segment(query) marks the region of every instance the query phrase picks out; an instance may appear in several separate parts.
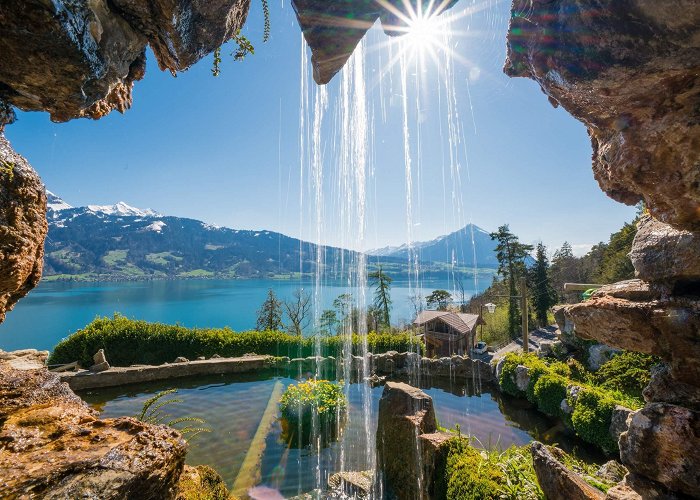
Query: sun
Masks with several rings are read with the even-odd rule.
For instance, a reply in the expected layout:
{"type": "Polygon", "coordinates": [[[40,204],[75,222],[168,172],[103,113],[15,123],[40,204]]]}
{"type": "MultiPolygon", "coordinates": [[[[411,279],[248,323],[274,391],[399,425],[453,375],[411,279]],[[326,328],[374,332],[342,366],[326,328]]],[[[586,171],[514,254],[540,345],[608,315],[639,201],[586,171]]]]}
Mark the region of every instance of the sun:
{"type": "Polygon", "coordinates": [[[422,13],[410,17],[407,23],[406,33],[403,37],[406,44],[411,49],[415,51],[424,51],[432,48],[439,44],[440,38],[440,28],[441,24],[436,15],[428,13],[422,13]]]}

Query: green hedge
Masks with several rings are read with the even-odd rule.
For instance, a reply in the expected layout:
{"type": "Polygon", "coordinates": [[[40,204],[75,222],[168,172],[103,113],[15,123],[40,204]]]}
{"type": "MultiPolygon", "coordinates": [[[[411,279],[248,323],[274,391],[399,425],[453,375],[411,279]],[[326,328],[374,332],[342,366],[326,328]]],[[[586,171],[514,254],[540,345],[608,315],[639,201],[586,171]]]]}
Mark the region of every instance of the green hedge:
{"type": "Polygon", "coordinates": [[[561,406],[561,402],[566,398],[568,382],[564,377],[556,374],[546,374],[539,377],[534,387],[534,396],[539,410],[544,413],[550,416],[556,417],[562,415],[561,406]]]}
{"type": "MultiPolygon", "coordinates": [[[[315,354],[315,339],[310,337],[300,337],[277,331],[248,331],[237,333],[228,328],[214,329],[202,329],[134,320],[115,314],[112,318],[105,317],[97,318],[84,328],[74,333],[56,345],[49,359],[49,364],[69,363],[75,361],[86,367],[91,366],[93,355],[100,349],[104,349],[108,360],[112,366],[128,366],[134,364],[160,364],[173,361],[179,355],[193,360],[201,356],[210,357],[215,354],[225,357],[235,357],[250,353],[295,357],[307,357],[315,354]]],[[[368,349],[375,354],[393,350],[401,352],[423,350],[422,343],[407,333],[369,333],[367,337],[368,349]]],[[[321,351],[324,356],[339,356],[343,348],[343,338],[339,336],[321,338],[321,351]]],[[[359,355],[362,338],[358,335],[353,335],[353,353],[359,355]]]]}
{"type": "Polygon", "coordinates": [[[642,377],[641,370],[648,376],[649,359],[633,355],[616,362],[615,358],[604,365],[596,375],[588,372],[578,363],[567,363],[555,362],[548,364],[533,354],[508,353],[502,362],[499,384],[502,391],[513,396],[526,398],[545,414],[560,418],[575,431],[578,436],[608,453],[616,452],[617,444],[609,434],[613,408],[618,404],[633,409],[639,409],[644,403],[637,397],[639,386],[634,384],[633,376],[642,377]],[[519,390],[515,382],[516,372],[519,364],[528,368],[529,382],[527,390],[519,390]],[[577,386],[581,388],[576,399],[567,397],[568,386],[577,386]],[[574,411],[570,416],[561,411],[561,403],[565,398],[574,411]]]}
{"type": "Polygon", "coordinates": [[[610,427],[613,411],[617,403],[611,396],[591,388],[584,388],[579,391],[575,402],[569,403],[574,409],[571,419],[575,433],[586,441],[595,444],[607,453],[612,453],[618,450],[618,444],[610,434],[610,427]]]}

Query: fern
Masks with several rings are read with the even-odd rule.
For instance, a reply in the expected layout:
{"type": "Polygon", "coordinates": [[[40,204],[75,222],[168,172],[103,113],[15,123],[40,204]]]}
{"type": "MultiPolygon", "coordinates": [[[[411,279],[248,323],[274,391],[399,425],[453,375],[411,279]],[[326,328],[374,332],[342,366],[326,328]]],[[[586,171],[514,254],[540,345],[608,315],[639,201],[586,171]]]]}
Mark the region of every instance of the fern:
{"type": "Polygon", "coordinates": [[[176,427],[180,424],[187,423],[205,424],[207,422],[203,418],[190,416],[176,418],[166,421],[171,416],[161,410],[170,405],[184,402],[180,398],[162,399],[169,395],[177,393],[177,389],[171,389],[159,392],[144,402],[141,413],[134,417],[143,422],[155,425],[165,425],[177,430],[189,441],[199,434],[205,432],[211,432],[211,429],[204,427],[197,427],[190,425],[182,427],[176,427]]]}

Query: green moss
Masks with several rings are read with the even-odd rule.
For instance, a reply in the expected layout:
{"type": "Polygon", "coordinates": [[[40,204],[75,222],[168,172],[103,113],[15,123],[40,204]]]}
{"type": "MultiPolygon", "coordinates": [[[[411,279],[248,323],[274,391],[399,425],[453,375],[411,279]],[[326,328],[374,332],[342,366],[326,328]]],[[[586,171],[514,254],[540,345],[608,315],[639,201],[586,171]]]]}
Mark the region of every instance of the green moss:
{"type": "Polygon", "coordinates": [[[492,449],[478,449],[470,445],[468,439],[458,437],[450,441],[444,476],[445,491],[436,491],[436,498],[446,498],[450,500],[477,499],[544,499],[543,494],[537,482],[528,446],[522,447],[513,446],[503,451],[492,449]]]}
{"type": "Polygon", "coordinates": [[[539,377],[534,387],[534,396],[539,410],[548,415],[553,416],[561,416],[561,402],[566,398],[568,382],[565,378],[556,374],[546,374],[539,377]]]}
{"type": "Polygon", "coordinates": [[[178,484],[176,500],[225,500],[229,499],[229,493],[222,477],[211,467],[204,465],[193,467],[194,471],[185,469],[178,484]]]}
{"type": "Polygon", "coordinates": [[[643,389],[647,386],[650,380],[650,371],[652,366],[658,362],[658,359],[652,356],[644,354],[626,351],[614,357],[610,360],[603,364],[595,375],[595,382],[603,388],[621,392],[629,395],[641,401],[643,389]]]}
{"type": "Polygon", "coordinates": [[[590,388],[583,388],[578,393],[573,405],[574,409],[571,419],[576,434],[586,441],[599,447],[607,453],[612,453],[618,450],[618,445],[609,432],[613,412],[616,402],[609,395],[590,388]]]}

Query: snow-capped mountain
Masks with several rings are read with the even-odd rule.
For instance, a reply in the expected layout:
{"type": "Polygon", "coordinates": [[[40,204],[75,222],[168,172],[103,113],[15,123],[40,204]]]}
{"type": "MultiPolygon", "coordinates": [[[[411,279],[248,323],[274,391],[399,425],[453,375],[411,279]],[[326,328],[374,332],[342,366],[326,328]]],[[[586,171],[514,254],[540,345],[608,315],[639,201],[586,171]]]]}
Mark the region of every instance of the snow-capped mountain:
{"type": "MultiPolygon", "coordinates": [[[[45,260],[44,275],[70,279],[133,279],[179,277],[267,277],[299,272],[300,259],[303,263],[303,272],[312,272],[315,265],[315,245],[271,231],[236,230],[216,226],[192,219],[161,215],[152,209],[139,209],[122,202],[112,205],[90,205],[82,207],[73,207],[56,195],[47,191],[48,200],[47,213],[49,232],[45,245],[45,260]]],[[[343,261],[337,254],[342,250],[327,248],[328,261],[343,261]]]]}
{"type": "Polygon", "coordinates": [[[73,207],[60,198],[53,193],[47,190],[46,192],[47,196],[47,210],[51,210],[56,211],[73,208],[73,207]]]}
{"type": "MultiPolygon", "coordinates": [[[[47,216],[49,231],[46,241],[44,275],[56,279],[116,279],[120,280],[185,277],[270,277],[297,276],[299,272],[310,273],[315,270],[317,246],[279,233],[265,230],[254,231],[224,228],[193,219],[162,215],[150,209],[139,209],[122,202],[108,206],[94,205],[74,207],[47,190],[48,199],[47,216]]],[[[471,239],[457,238],[458,232],[419,245],[422,259],[421,270],[425,278],[443,278],[454,271],[452,260],[463,266],[465,262],[453,248],[471,254],[471,239]]],[[[388,251],[376,251],[368,261],[370,269],[380,264],[391,270],[394,278],[408,276],[407,248],[399,247],[388,251]]],[[[353,252],[325,246],[326,277],[341,277],[340,262],[352,262],[353,252]]],[[[491,260],[480,253],[492,249],[483,241],[489,234],[474,226],[475,240],[477,244],[479,268],[490,267],[491,260]]]]}
{"type": "MultiPolygon", "coordinates": [[[[498,265],[495,252],[496,243],[490,237],[490,233],[472,223],[454,232],[428,241],[413,243],[412,248],[417,253],[419,261],[428,263],[439,262],[470,267],[476,265],[480,267],[494,267],[498,265]]],[[[400,246],[386,247],[368,252],[371,256],[407,259],[409,254],[409,246],[404,244],[400,246]]]]}
{"type": "Polygon", "coordinates": [[[87,208],[94,212],[101,212],[108,215],[144,217],[157,217],[161,215],[150,209],[140,209],[129,205],[121,201],[113,205],[88,205],[87,208]]]}

